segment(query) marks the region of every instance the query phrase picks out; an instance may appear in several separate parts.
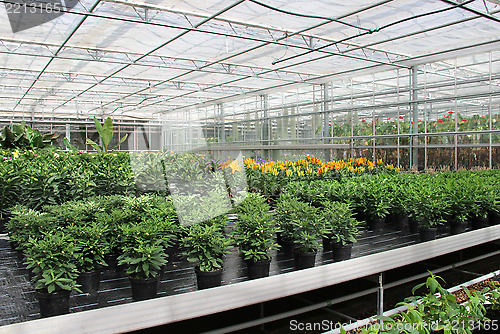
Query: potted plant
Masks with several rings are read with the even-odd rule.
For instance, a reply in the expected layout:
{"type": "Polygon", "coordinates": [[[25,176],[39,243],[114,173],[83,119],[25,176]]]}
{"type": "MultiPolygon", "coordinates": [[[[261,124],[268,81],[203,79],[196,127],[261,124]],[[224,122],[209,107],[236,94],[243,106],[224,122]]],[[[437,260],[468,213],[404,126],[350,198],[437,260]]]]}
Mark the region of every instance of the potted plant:
{"type": "Polygon", "coordinates": [[[442,225],[445,221],[444,217],[448,214],[449,203],[447,201],[441,190],[437,184],[428,182],[423,182],[414,197],[414,200],[412,204],[413,212],[415,213],[415,217],[419,225],[419,237],[422,242],[433,240],[436,238],[437,232],[437,226],[442,225]]]}
{"type": "Polygon", "coordinates": [[[339,261],[345,260],[351,257],[353,243],[356,243],[356,238],[359,233],[358,226],[361,224],[354,218],[349,204],[347,203],[329,201],[325,201],[322,208],[319,211],[319,216],[323,224],[323,236],[330,240],[330,246],[332,250],[332,255],[334,260],[339,261]]]}
{"type": "Polygon", "coordinates": [[[248,267],[248,275],[250,279],[265,277],[269,276],[271,257],[269,252],[280,247],[274,240],[274,236],[277,228],[271,224],[271,218],[269,214],[263,216],[255,213],[249,214],[239,214],[234,235],[234,240],[239,247],[243,255],[248,267]]]}
{"type": "Polygon", "coordinates": [[[470,182],[470,180],[463,177],[464,176],[459,176],[458,178],[450,180],[449,182],[444,182],[443,186],[444,196],[446,196],[448,200],[448,219],[450,223],[450,234],[456,234],[464,232],[471,216],[473,215],[474,205],[474,194],[476,186],[470,182]]]}
{"type": "Polygon", "coordinates": [[[364,213],[369,225],[370,229],[375,232],[381,232],[383,229],[387,215],[389,215],[391,207],[390,198],[387,189],[387,180],[372,175],[368,175],[362,180],[365,190],[364,195],[361,199],[361,203],[364,209],[364,213]]]}
{"type": "Polygon", "coordinates": [[[171,198],[158,196],[153,207],[146,210],[146,217],[142,219],[145,220],[147,224],[156,226],[156,231],[157,237],[162,243],[170,263],[176,258],[179,252],[179,240],[183,233],[183,229],[180,225],[177,215],[176,210],[171,198]]]}
{"type": "Polygon", "coordinates": [[[123,210],[119,208],[113,208],[111,211],[100,213],[95,217],[104,227],[103,236],[104,234],[104,246],[103,250],[104,254],[104,259],[107,265],[108,270],[120,271],[122,269],[118,265],[118,258],[121,251],[120,246],[122,239],[122,231],[121,226],[129,223],[131,214],[127,209],[123,210]]]}
{"type": "Polygon", "coordinates": [[[166,255],[161,241],[157,239],[155,232],[151,225],[145,224],[139,224],[135,225],[130,225],[120,226],[122,235],[122,241],[121,243],[122,253],[118,258],[118,264],[126,266],[126,272],[129,276],[132,290],[132,296],[134,300],[143,300],[156,297],[157,293],[159,278],[159,274],[162,266],[166,264],[166,255]]]}
{"type": "Polygon", "coordinates": [[[472,228],[475,229],[483,228],[488,226],[488,216],[489,212],[494,210],[495,206],[495,195],[492,186],[485,184],[480,184],[478,183],[473,194],[472,215],[472,228]]]}
{"type": "Polygon", "coordinates": [[[275,220],[277,227],[277,241],[281,246],[286,255],[292,255],[294,249],[298,247],[298,246],[293,239],[294,222],[300,219],[299,215],[304,203],[298,199],[298,197],[291,194],[285,193],[281,195],[279,200],[276,205],[275,216],[275,220]]]}
{"type": "Polygon", "coordinates": [[[11,247],[17,251],[18,263],[19,266],[25,265],[24,264],[25,251],[30,247],[29,239],[40,239],[44,237],[45,233],[53,231],[60,226],[58,219],[54,216],[40,211],[30,209],[24,206],[18,205],[11,211],[13,216],[9,221],[7,225],[11,247]]]}
{"type": "Polygon", "coordinates": [[[293,249],[294,259],[296,269],[304,269],[314,266],[317,252],[322,246],[318,241],[322,234],[322,227],[321,222],[318,216],[318,209],[307,203],[302,202],[292,198],[280,207],[283,212],[288,214],[288,216],[280,215],[280,219],[287,218],[283,221],[280,221],[280,225],[288,239],[297,247],[293,249]]]}
{"type": "Polygon", "coordinates": [[[213,221],[221,218],[215,218],[206,222],[193,225],[188,228],[187,235],[183,237],[181,241],[182,245],[185,249],[185,253],[188,261],[196,263],[195,271],[197,279],[198,289],[203,289],[220,286],[222,282],[222,274],[223,256],[227,253],[230,242],[228,238],[224,235],[223,231],[218,223],[213,221]]]}
{"type": "Polygon", "coordinates": [[[82,292],[90,294],[96,298],[100,284],[102,267],[107,265],[104,260],[104,253],[106,246],[104,238],[105,227],[102,224],[95,222],[79,225],[71,225],[66,228],[74,243],[76,249],[75,252],[77,268],[79,272],[77,283],[81,285],[82,292]]]}
{"type": "Polygon", "coordinates": [[[409,203],[408,188],[412,181],[408,175],[395,174],[388,177],[390,177],[388,186],[388,190],[390,198],[389,202],[392,204],[391,212],[393,220],[397,226],[401,230],[408,230],[410,227],[410,220],[409,203]]]}
{"type": "Polygon", "coordinates": [[[80,292],[76,280],[78,273],[77,267],[75,263],[75,254],[76,248],[72,239],[61,231],[58,231],[52,234],[48,233],[41,239],[29,238],[29,248],[26,250],[28,269],[32,270],[34,276],[32,280],[36,292],[36,296],[39,302],[41,316],[45,317],[69,313],[69,300],[71,291],[75,290],[80,292]]]}

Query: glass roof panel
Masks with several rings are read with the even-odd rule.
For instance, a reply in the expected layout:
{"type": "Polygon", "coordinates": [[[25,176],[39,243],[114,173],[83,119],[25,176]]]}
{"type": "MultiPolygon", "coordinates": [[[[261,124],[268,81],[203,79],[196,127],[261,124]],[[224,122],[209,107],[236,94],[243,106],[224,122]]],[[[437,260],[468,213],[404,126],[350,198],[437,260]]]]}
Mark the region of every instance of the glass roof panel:
{"type": "MultiPolygon", "coordinates": [[[[257,95],[284,89],[294,93],[296,86],[304,85],[306,94],[311,94],[309,84],[335,80],[334,89],[359,94],[377,90],[391,94],[399,81],[393,72],[400,67],[402,73],[401,80],[407,80],[408,69],[403,64],[422,65],[428,84],[453,77],[457,65],[457,79],[475,78],[500,71],[499,51],[494,51],[490,65],[488,51],[497,49],[500,44],[500,23],[440,1],[430,0],[399,0],[375,2],[366,0],[339,1],[317,0],[258,0],[254,1],[192,0],[112,0],[108,1],[82,0],[71,12],[41,25],[16,33],[12,32],[5,10],[0,12],[0,76],[1,110],[16,107],[16,112],[32,111],[65,113],[73,111],[81,114],[107,112],[142,114],[149,117],[152,113],[209,102],[215,99],[244,99],[238,94],[257,95]],[[468,50],[476,43],[483,43],[480,55],[461,56],[453,50],[468,50]],[[349,78],[355,71],[366,68],[370,70],[356,72],[355,87],[351,87],[349,78]],[[434,63],[425,65],[430,54],[434,63]],[[369,73],[364,79],[357,74],[369,73]],[[340,18],[341,23],[327,18],[340,18]],[[87,12],[97,3],[91,14],[87,12]]],[[[500,5],[494,2],[477,0],[464,6],[499,18],[500,5]]],[[[471,85],[460,89],[472,94],[475,88],[471,85]]]]}

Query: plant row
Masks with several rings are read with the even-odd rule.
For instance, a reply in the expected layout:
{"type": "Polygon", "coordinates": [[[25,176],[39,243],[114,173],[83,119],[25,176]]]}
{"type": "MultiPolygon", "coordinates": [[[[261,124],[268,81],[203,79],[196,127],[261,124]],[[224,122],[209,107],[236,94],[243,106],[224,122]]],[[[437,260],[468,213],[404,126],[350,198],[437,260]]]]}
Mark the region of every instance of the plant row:
{"type": "MultiPolygon", "coordinates": [[[[82,278],[92,274],[98,281],[103,268],[109,266],[116,270],[117,265],[123,267],[131,280],[133,297],[138,300],[155,296],[156,292],[144,295],[134,290],[134,283],[139,281],[156,287],[170,256],[181,252],[188,261],[195,263],[199,289],[220,285],[224,257],[231,247],[238,247],[242,257],[248,264],[248,274],[251,279],[269,275],[269,267],[272,251],[280,248],[275,236],[281,233],[303,253],[314,251],[319,247],[308,238],[317,239],[325,236],[349,242],[355,241],[356,228],[348,233],[344,230],[346,224],[356,227],[357,223],[353,218],[349,206],[344,203],[329,203],[330,211],[319,212],[314,206],[297,201],[281,204],[282,214],[273,219],[266,198],[254,193],[248,194],[233,210],[239,215],[236,224],[228,224],[227,214],[212,216],[221,199],[214,192],[208,201],[192,204],[197,199],[190,196],[175,200],[188,202],[198,208],[196,213],[189,213],[211,218],[190,226],[181,226],[179,215],[188,213],[177,210],[171,197],[164,197],[155,195],[129,196],[114,195],[67,202],[61,205],[44,206],[40,211],[18,205],[12,211],[12,216],[7,225],[10,241],[30,270],[31,278],[38,295],[65,293],[67,299],[72,290],[97,293],[98,283],[92,288],[84,285],[82,278]],[[207,282],[202,279],[206,273],[213,278],[207,282]],[[289,218],[285,211],[295,218],[289,218]]],[[[297,264],[298,269],[306,267],[297,264]]]]}
{"type": "MultiPolygon", "coordinates": [[[[325,179],[391,170],[398,171],[392,165],[386,166],[381,161],[371,162],[363,158],[346,161],[322,162],[312,157],[291,161],[278,162],[246,160],[246,162],[230,159],[219,161],[202,155],[165,152],[146,153],[122,152],[99,153],[95,154],[75,151],[62,151],[52,147],[42,149],[8,149],[0,150],[0,218],[5,217],[9,208],[17,204],[21,204],[33,209],[39,209],[46,205],[54,205],[100,195],[137,195],[148,193],[166,195],[173,193],[182,195],[207,193],[212,190],[214,184],[228,185],[226,190],[232,197],[249,188],[266,196],[278,195],[281,190],[289,181],[325,179]]],[[[103,147],[102,152],[108,151],[103,147]]]]}
{"type": "Polygon", "coordinates": [[[408,217],[417,222],[422,227],[431,228],[448,223],[455,225],[463,225],[469,221],[475,224],[484,226],[489,219],[498,222],[498,214],[500,210],[500,170],[484,170],[482,171],[465,171],[428,174],[396,173],[382,173],[375,175],[363,175],[358,177],[338,180],[320,180],[309,182],[290,182],[283,192],[282,197],[297,198],[316,207],[322,207],[321,202],[326,200],[348,203],[353,209],[360,220],[366,221],[374,227],[377,223],[382,222],[389,216],[401,219],[408,217]]]}

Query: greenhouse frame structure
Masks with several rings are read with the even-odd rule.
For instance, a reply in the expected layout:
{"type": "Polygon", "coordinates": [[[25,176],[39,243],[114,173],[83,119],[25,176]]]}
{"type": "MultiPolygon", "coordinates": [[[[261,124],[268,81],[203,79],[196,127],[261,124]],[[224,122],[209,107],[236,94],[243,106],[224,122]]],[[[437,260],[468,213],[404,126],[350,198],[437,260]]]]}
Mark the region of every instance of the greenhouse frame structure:
{"type": "MultiPolygon", "coordinates": [[[[500,168],[500,0],[353,0],[348,2],[321,0],[306,1],[260,0],[2,0],[0,33],[0,126],[24,122],[43,133],[54,132],[60,135],[54,145],[73,151],[72,145],[65,146],[64,137],[77,149],[66,155],[76,161],[104,157],[94,165],[99,172],[123,160],[126,167],[151,156],[153,168],[145,163],[146,172],[156,171],[152,189],[129,177],[134,190],[167,194],[165,179],[170,153],[194,152],[203,154],[203,162],[186,159],[187,165],[200,163],[206,173],[200,177],[209,190],[217,185],[208,176],[219,175],[225,199],[251,188],[227,181],[237,172],[279,173],[279,162],[272,171],[266,171],[266,161],[248,159],[241,165],[224,159],[245,157],[286,160],[300,177],[301,158],[318,166],[317,179],[324,178],[322,161],[340,160],[341,170],[327,170],[334,179],[381,170],[390,175],[414,175],[397,171],[400,165],[405,171],[438,168],[454,170],[500,168]],[[105,146],[128,152],[173,151],[159,154],[85,154],[76,150],[93,152],[103,140],[96,127],[110,116],[113,120],[115,137],[105,146]],[[38,6],[43,16],[37,25],[28,11],[38,6]],[[87,145],[88,139],[98,142],[93,146],[87,145]]],[[[384,235],[368,224],[353,258],[342,261],[333,260],[333,249],[323,252],[316,268],[291,267],[291,255],[276,252],[270,277],[250,281],[236,246],[232,250],[232,270],[225,269],[224,286],[198,291],[192,266],[181,258],[172,260],[159,298],[135,303],[129,295],[129,283],[119,270],[107,271],[99,305],[73,293],[73,314],[32,320],[40,314],[32,312],[30,302],[6,305],[23,308],[21,317],[8,309],[0,332],[51,332],[55,330],[99,333],[125,332],[164,325],[171,325],[255,306],[260,308],[259,318],[217,329],[214,333],[251,328],[376,293],[378,314],[383,314],[384,290],[428,276],[428,271],[387,282],[383,281],[397,269],[439,263],[447,255],[460,257],[435,267],[440,272],[500,256],[498,222],[471,232],[465,220],[460,236],[441,228],[438,240],[415,239],[410,217],[393,213],[384,235]],[[320,291],[346,283],[355,284],[358,279],[370,282],[371,288],[277,314],[264,314],[265,303],[320,291]],[[406,225],[394,221],[406,219],[406,225]]],[[[10,273],[11,290],[1,296],[6,300],[16,292],[22,297],[35,293],[22,274],[23,250],[1,247],[3,263],[10,273]]],[[[38,155],[31,148],[19,159],[19,148],[6,147],[4,159],[16,174],[18,170],[17,160],[30,161],[38,155]]],[[[263,203],[275,203],[281,189],[264,190],[263,203]]],[[[173,176],[168,181],[170,199],[179,188],[173,176]]],[[[58,162],[60,152],[46,150],[43,157],[58,162]]],[[[14,244],[12,235],[0,235],[0,245],[14,244]]],[[[491,211],[482,221],[500,217],[491,211]]],[[[39,169],[29,179],[39,181],[39,169]]],[[[192,199],[204,195],[201,191],[194,193],[192,199]]],[[[481,175],[497,171],[473,171],[481,175]]],[[[473,185],[470,194],[482,188],[473,185]]],[[[232,215],[232,227],[239,217],[232,215]]]]}
{"type": "MultiPolygon", "coordinates": [[[[121,132],[134,134],[120,149],[127,150],[209,151],[220,157],[240,150],[247,156],[266,156],[273,159],[311,154],[328,160],[364,156],[407,167],[449,166],[455,169],[462,167],[497,167],[500,161],[499,85],[500,77],[499,2],[495,1],[355,1],[346,5],[330,1],[290,2],[246,0],[230,1],[95,1],[81,0],[71,9],[64,7],[60,17],[24,31],[22,18],[13,19],[3,12],[0,49],[2,63],[1,102],[2,123],[24,121],[64,134],[82,149],[89,149],[82,140],[92,128],[92,117],[113,117],[121,132]]],[[[4,0],[6,10],[24,2],[4,0]]]]}

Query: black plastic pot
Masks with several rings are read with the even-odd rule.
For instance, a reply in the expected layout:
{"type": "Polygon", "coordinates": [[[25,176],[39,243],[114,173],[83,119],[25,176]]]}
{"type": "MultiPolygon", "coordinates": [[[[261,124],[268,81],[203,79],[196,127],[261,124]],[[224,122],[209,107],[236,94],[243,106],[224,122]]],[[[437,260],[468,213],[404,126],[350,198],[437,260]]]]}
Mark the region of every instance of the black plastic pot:
{"type": "Polygon", "coordinates": [[[471,223],[472,229],[479,229],[484,228],[488,226],[488,218],[486,217],[474,217],[472,220],[472,225],[471,223]]]}
{"type": "Polygon", "coordinates": [[[159,276],[156,277],[140,279],[129,277],[131,284],[132,298],[137,301],[155,298],[157,295],[159,276]]]}
{"type": "Polygon", "coordinates": [[[293,252],[298,246],[297,244],[287,239],[282,239],[282,246],[281,248],[285,254],[289,256],[293,254],[293,252]]]}
{"type": "Polygon", "coordinates": [[[51,293],[36,291],[36,296],[39,302],[40,313],[42,317],[48,317],[65,314],[69,313],[69,309],[70,295],[71,291],[61,290],[63,291],[59,291],[51,293]]]}
{"type": "Polygon", "coordinates": [[[332,257],[334,261],[342,261],[347,260],[351,258],[353,244],[351,243],[344,245],[335,242],[331,244],[332,253],[332,257]]]}
{"type": "Polygon", "coordinates": [[[384,226],[385,222],[385,218],[373,218],[369,220],[369,224],[368,225],[370,230],[371,230],[376,233],[379,233],[383,231],[384,226]]]}
{"type": "Polygon", "coordinates": [[[198,290],[199,290],[216,287],[222,285],[222,269],[220,269],[212,271],[202,271],[197,267],[196,266],[195,271],[197,279],[198,290]]]}
{"type": "Polygon", "coordinates": [[[468,222],[466,221],[462,222],[458,222],[454,221],[450,223],[450,234],[453,235],[459,234],[464,232],[466,228],[468,222]]]}
{"type": "Polygon", "coordinates": [[[107,270],[112,271],[116,271],[117,267],[118,267],[118,263],[117,259],[119,255],[115,253],[111,254],[106,254],[104,255],[104,259],[107,265],[107,270]]]}
{"type": "Polygon", "coordinates": [[[409,229],[409,217],[406,215],[396,215],[395,218],[396,226],[397,226],[399,230],[404,231],[409,229]]]}
{"type": "Polygon", "coordinates": [[[446,225],[438,225],[437,228],[437,232],[440,233],[445,233],[447,232],[447,228],[446,225]]]}
{"type": "Polygon", "coordinates": [[[167,248],[166,251],[167,257],[169,261],[169,263],[172,263],[174,261],[179,259],[179,257],[180,251],[178,242],[177,242],[172,245],[172,246],[167,248]]]}
{"type": "Polygon", "coordinates": [[[322,240],[323,252],[324,252],[331,249],[332,240],[329,238],[323,237],[322,240]]]}
{"type": "Polygon", "coordinates": [[[294,256],[294,260],[295,268],[298,270],[314,267],[315,265],[315,260],[317,252],[302,252],[298,250],[293,250],[294,256]]]}
{"type": "Polygon", "coordinates": [[[84,272],[80,273],[77,279],[77,283],[81,285],[80,289],[83,293],[87,293],[91,295],[96,296],[98,295],[98,290],[100,286],[101,276],[101,270],[95,270],[97,271],[88,272],[84,272]]]}
{"type": "Polygon", "coordinates": [[[491,212],[489,215],[489,225],[491,226],[500,224],[500,213],[491,212]]]}
{"type": "Polygon", "coordinates": [[[414,219],[410,217],[409,220],[409,229],[410,233],[415,234],[419,232],[419,229],[418,222],[414,219]]]}
{"type": "Polygon", "coordinates": [[[437,227],[426,228],[424,227],[420,227],[419,232],[420,241],[423,242],[434,240],[436,239],[437,231],[437,227]]]}
{"type": "Polygon", "coordinates": [[[248,276],[250,279],[254,279],[261,278],[269,276],[270,267],[271,259],[267,259],[265,260],[261,260],[256,262],[250,261],[246,261],[247,263],[248,272],[248,276]]]}

